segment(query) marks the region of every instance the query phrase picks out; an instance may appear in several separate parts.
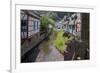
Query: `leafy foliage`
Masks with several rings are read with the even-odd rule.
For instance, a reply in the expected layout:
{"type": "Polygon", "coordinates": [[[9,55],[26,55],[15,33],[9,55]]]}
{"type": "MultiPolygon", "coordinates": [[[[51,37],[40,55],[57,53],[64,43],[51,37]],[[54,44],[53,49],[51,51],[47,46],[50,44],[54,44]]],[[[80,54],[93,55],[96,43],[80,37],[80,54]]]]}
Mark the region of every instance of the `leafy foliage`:
{"type": "Polygon", "coordinates": [[[48,26],[49,24],[53,26],[55,22],[53,22],[55,21],[47,16],[42,16],[41,19],[41,29],[45,29],[44,30],[48,29],[48,26]]]}
{"type": "Polygon", "coordinates": [[[57,34],[55,41],[54,39],[54,47],[55,45],[57,49],[62,53],[64,53],[64,51],[66,47],[65,42],[69,39],[67,37],[63,37],[64,32],[63,31],[54,32],[57,34]]]}

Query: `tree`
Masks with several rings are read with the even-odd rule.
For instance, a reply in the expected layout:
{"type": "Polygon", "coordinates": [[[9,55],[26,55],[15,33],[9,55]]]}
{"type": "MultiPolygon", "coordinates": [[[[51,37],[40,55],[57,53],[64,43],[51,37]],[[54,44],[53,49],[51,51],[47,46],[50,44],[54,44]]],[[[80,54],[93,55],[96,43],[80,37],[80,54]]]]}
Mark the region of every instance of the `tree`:
{"type": "Polygon", "coordinates": [[[49,24],[54,25],[54,23],[55,23],[53,19],[52,19],[47,16],[42,16],[41,19],[41,30],[46,30],[44,31],[48,30],[48,26],[49,24]]]}

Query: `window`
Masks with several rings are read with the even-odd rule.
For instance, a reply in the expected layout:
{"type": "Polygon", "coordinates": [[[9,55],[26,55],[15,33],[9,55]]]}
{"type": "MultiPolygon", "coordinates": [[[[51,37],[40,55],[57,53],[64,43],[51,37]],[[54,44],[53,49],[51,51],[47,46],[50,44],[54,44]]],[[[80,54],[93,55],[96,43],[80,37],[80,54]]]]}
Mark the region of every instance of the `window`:
{"type": "Polygon", "coordinates": [[[33,28],[35,32],[35,21],[33,21],[33,28]]]}
{"type": "Polygon", "coordinates": [[[35,30],[37,30],[37,21],[35,21],[35,30]]]}
{"type": "Polygon", "coordinates": [[[38,20],[37,22],[37,30],[38,28],[38,20]]]}
{"type": "Polygon", "coordinates": [[[21,14],[21,39],[23,39],[27,38],[27,16],[24,12],[22,13],[21,14]]]}

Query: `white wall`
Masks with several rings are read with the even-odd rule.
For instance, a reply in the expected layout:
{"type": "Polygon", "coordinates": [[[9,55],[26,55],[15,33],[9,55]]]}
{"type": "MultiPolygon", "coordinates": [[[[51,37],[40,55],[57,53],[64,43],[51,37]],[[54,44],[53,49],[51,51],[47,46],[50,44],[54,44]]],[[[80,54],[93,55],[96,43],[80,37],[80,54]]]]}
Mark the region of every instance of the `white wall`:
{"type": "MultiPolygon", "coordinates": [[[[9,62],[10,64],[10,0],[1,0],[0,3],[0,73],[8,73],[10,65],[9,62]]],[[[95,38],[96,36],[95,41],[96,45],[94,49],[96,49],[97,54],[96,59],[97,57],[97,65],[96,67],[82,68],[74,68],[70,69],[72,68],[66,69],[52,70],[53,71],[45,70],[47,71],[43,73],[51,73],[55,72],[60,73],[99,73],[100,71],[100,52],[99,54],[100,50],[99,42],[100,38],[100,31],[99,33],[100,29],[100,21],[99,23],[100,19],[100,4],[99,0],[33,0],[35,1],[39,1],[39,2],[43,1],[47,2],[45,1],[52,2],[59,2],[59,3],[63,1],[64,3],[71,4],[77,4],[82,5],[80,4],[88,5],[92,5],[96,6],[96,17],[95,21],[96,19],[95,28],[95,38]]],[[[28,1],[30,0],[26,0],[28,1]]]]}

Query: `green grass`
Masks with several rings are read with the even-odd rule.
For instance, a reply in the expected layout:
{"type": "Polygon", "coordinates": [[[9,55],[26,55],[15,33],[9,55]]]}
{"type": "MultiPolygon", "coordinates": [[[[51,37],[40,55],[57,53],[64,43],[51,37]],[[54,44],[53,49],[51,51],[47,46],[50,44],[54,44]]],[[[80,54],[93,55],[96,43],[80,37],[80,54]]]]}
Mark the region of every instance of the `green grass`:
{"type": "Polygon", "coordinates": [[[68,38],[67,37],[63,37],[63,33],[65,32],[62,31],[58,31],[54,32],[56,35],[55,40],[53,42],[55,47],[62,53],[64,53],[64,51],[66,48],[65,42],[67,42],[68,38]]]}

